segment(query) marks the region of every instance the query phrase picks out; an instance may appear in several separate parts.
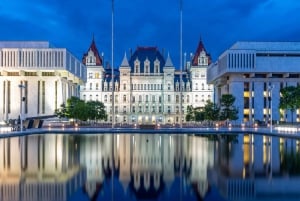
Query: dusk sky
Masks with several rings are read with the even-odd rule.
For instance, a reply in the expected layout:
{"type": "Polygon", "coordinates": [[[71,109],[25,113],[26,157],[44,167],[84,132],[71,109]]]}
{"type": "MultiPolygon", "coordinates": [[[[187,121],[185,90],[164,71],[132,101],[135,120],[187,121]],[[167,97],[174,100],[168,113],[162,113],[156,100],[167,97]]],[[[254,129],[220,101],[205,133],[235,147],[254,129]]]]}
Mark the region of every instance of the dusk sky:
{"type": "MultiPolygon", "coordinates": [[[[300,41],[300,0],[295,0],[183,0],[183,52],[195,52],[201,36],[207,51],[211,54],[213,61],[217,60],[218,56],[237,41],[300,41]]],[[[99,52],[104,52],[105,61],[111,62],[111,0],[87,0],[83,1],[75,0],[1,0],[0,9],[0,22],[1,26],[0,41],[11,40],[17,41],[24,40],[46,40],[56,47],[66,48],[81,60],[82,56],[87,50],[91,42],[93,33],[99,52]]],[[[169,52],[175,66],[179,67],[179,55],[180,51],[179,44],[180,35],[179,28],[179,0],[114,0],[115,10],[115,21],[114,26],[115,30],[114,61],[115,66],[119,66],[126,50],[128,56],[130,48],[134,51],[137,46],[157,46],[160,50],[164,49],[165,55],[169,52]]]]}

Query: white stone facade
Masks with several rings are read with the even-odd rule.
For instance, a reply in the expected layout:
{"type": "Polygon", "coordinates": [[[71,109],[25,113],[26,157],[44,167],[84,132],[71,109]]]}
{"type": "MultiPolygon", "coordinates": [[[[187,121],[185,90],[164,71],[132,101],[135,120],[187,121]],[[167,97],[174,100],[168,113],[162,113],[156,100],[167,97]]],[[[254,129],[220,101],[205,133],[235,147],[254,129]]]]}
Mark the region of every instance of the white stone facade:
{"type": "Polygon", "coordinates": [[[183,123],[185,120],[187,106],[191,105],[194,107],[202,107],[206,104],[207,100],[213,101],[213,86],[207,84],[206,77],[206,71],[210,61],[210,57],[204,48],[202,41],[200,41],[197,51],[191,61],[186,62],[185,68],[182,71],[176,70],[168,54],[166,60],[156,47],[138,47],[134,53],[130,55],[129,59],[125,56],[119,68],[114,70],[114,101],[112,97],[112,86],[111,69],[104,68],[103,63],[93,40],[88,52],[84,55],[83,62],[87,67],[87,80],[86,84],[81,86],[80,97],[85,100],[97,100],[104,103],[108,114],[108,122],[112,123],[112,106],[114,102],[115,123],[128,124],[179,124],[181,115],[183,123]],[[180,89],[180,80],[182,80],[182,92],[180,89]],[[182,102],[182,113],[180,114],[180,110],[181,100],[182,102]],[[182,100],[179,98],[182,94],[182,100]]]}
{"type": "Polygon", "coordinates": [[[27,117],[37,117],[53,115],[55,110],[71,96],[79,96],[79,84],[85,83],[86,77],[86,67],[69,52],[64,48],[52,48],[48,42],[33,42],[28,41],[24,42],[0,42],[0,91],[1,95],[0,102],[0,121],[6,121],[10,119],[17,119],[19,115],[24,119],[27,117]],[[23,111],[21,113],[21,105],[23,111]]]}
{"type": "MultiPolygon", "coordinates": [[[[271,116],[273,121],[292,121],[291,113],[279,110],[280,93],[280,89],[287,86],[297,86],[300,82],[299,76],[300,72],[299,68],[300,64],[300,42],[237,42],[220,56],[217,61],[209,66],[208,71],[208,83],[215,85],[215,102],[218,103],[219,99],[222,94],[231,94],[236,98],[235,105],[239,111],[239,123],[247,122],[251,124],[256,120],[270,122],[271,116]]],[[[299,121],[299,111],[292,119],[299,121]]]]}

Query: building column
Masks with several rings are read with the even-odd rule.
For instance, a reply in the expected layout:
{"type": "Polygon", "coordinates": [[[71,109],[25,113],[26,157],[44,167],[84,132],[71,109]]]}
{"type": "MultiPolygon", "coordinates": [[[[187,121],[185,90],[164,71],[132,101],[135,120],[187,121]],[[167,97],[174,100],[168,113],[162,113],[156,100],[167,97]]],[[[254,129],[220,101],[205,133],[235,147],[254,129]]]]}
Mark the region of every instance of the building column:
{"type": "Polygon", "coordinates": [[[263,114],[264,108],[264,84],[265,83],[256,81],[255,83],[254,81],[254,109],[254,120],[258,120],[263,121],[264,119],[264,112],[263,114]]]}
{"type": "Polygon", "coordinates": [[[244,121],[244,82],[236,81],[232,81],[229,85],[229,94],[232,94],[235,98],[235,102],[234,104],[235,106],[238,110],[238,122],[241,123],[244,121]]]}

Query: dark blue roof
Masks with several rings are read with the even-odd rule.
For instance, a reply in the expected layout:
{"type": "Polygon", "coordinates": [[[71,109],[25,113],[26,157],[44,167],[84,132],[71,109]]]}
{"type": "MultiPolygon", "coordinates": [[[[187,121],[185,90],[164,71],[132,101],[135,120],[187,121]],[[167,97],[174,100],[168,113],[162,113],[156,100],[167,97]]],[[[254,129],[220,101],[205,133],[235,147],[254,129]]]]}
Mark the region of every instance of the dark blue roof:
{"type": "Polygon", "coordinates": [[[159,60],[160,64],[160,73],[163,73],[163,68],[165,64],[165,60],[162,55],[159,51],[157,47],[138,47],[131,57],[129,61],[129,64],[131,68],[131,72],[134,72],[134,63],[137,58],[140,62],[140,73],[144,73],[144,62],[147,58],[150,62],[150,73],[154,73],[154,62],[157,58],[159,60]]]}
{"type": "MultiPolygon", "coordinates": [[[[183,74],[182,76],[182,80],[185,84],[186,83],[189,81],[189,76],[187,74],[183,74]]],[[[175,85],[177,81],[180,82],[180,75],[179,74],[175,74],[174,77],[174,83],[175,85]]]]}
{"type": "MultiPolygon", "coordinates": [[[[106,70],[105,68],[105,80],[108,82],[110,82],[112,78],[112,74],[111,70],[112,72],[111,68],[107,68],[106,70]]],[[[114,69],[114,82],[119,81],[120,79],[120,74],[119,69],[114,69]]]]}

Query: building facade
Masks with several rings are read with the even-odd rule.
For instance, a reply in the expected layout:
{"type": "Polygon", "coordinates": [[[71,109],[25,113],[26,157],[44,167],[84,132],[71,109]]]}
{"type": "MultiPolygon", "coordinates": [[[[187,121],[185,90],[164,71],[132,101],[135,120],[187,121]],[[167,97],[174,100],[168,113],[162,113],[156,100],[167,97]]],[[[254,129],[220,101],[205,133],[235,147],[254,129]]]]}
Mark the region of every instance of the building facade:
{"type": "MultiPolygon", "coordinates": [[[[272,121],[291,121],[292,117],[290,113],[279,109],[280,95],[280,89],[287,86],[298,86],[300,81],[299,78],[300,72],[299,68],[300,64],[300,42],[237,42],[232,47],[227,50],[218,58],[217,62],[211,64],[208,69],[208,83],[213,84],[215,88],[215,100],[217,104],[222,94],[231,94],[236,98],[235,105],[238,109],[239,113],[238,123],[248,122],[252,123],[256,120],[268,122],[272,121]]],[[[298,110],[293,118],[299,120],[299,112],[298,110]]]]}
{"type": "Polygon", "coordinates": [[[157,47],[138,47],[129,57],[125,54],[121,64],[118,69],[114,69],[113,78],[111,68],[104,68],[103,61],[96,47],[94,38],[89,49],[83,57],[83,62],[87,67],[87,80],[86,84],[81,86],[81,99],[87,100],[97,100],[104,103],[108,114],[108,122],[112,122],[113,111],[115,115],[115,123],[138,124],[176,124],[180,123],[180,116],[185,123],[185,117],[187,106],[191,105],[194,107],[202,107],[206,104],[207,100],[213,101],[213,86],[206,83],[206,70],[211,61],[210,56],[206,51],[201,40],[194,55],[190,61],[185,62],[185,66],[183,70],[177,70],[173,64],[170,55],[165,56],[159,51],[157,47]]]}
{"type": "Polygon", "coordinates": [[[0,91],[1,95],[0,104],[0,121],[6,121],[10,119],[16,119],[20,116],[21,118],[54,115],[54,111],[71,96],[79,96],[79,84],[85,83],[86,77],[86,67],[69,52],[64,48],[55,48],[50,46],[49,42],[23,41],[25,42],[0,42],[0,91]]]}

